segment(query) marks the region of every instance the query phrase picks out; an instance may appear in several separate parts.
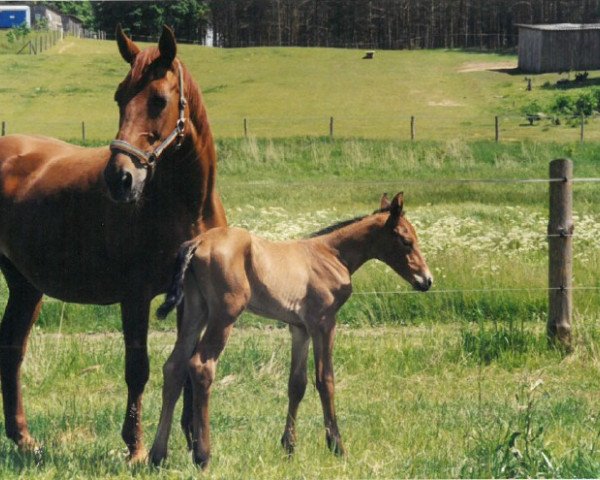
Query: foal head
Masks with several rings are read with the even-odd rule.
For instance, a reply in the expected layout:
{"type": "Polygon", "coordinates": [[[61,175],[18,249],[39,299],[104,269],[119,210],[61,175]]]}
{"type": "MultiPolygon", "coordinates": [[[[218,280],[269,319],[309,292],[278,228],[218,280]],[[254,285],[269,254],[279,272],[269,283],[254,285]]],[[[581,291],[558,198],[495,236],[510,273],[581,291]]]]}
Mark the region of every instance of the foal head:
{"type": "Polygon", "coordinates": [[[131,70],[116,90],[115,99],[119,107],[119,130],[115,141],[111,143],[111,156],[103,174],[112,200],[119,202],[132,202],[138,200],[145,185],[151,177],[156,163],[160,162],[163,151],[173,148],[180,143],[186,130],[190,128],[184,119],[189,118],[184,91],[184,69],[176,58],[176,43],[173,33],[168,27],[164,27],[157,47],[151,47],[142,51],[126,35],[119,25],[117,31],[117,41],[120,52],[125,61],[131,65],[131,70]]]}
{"type": "Polygon", "coordinates": [[[373,245],[375,249],[375,257],[388,265],[417,290],[428,291],[434,280],[421,253],[416,232],[413,226],[406,218],[403,211],[403,192],[396,195],[390,203],[385,193],[381,200],[381,213],[388,214],[373,245]]]}

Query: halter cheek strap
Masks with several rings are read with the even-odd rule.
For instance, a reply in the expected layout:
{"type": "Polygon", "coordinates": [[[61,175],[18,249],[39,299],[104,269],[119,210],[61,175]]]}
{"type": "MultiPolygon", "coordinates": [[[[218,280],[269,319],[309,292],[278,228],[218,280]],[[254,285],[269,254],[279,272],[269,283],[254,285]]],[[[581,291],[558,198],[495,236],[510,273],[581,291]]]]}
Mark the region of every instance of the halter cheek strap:
{"type": "Polygon", "coordinates": [[[160,145],[151,152],[147,152],[140,149],[123,140],[113,140],[110,144],[110,150],[115,153],[120,152],[124,153],[138,160],[146,169],[151,169],[161,156],[166,149],[176,142],[176,147],[180,146],[184,136],[186,120],[185,115],[185,109],[187,102],[184,92],[183,70],[181,64],[178,60],[179,86],[179,117],[175,128],[160,145]]]}

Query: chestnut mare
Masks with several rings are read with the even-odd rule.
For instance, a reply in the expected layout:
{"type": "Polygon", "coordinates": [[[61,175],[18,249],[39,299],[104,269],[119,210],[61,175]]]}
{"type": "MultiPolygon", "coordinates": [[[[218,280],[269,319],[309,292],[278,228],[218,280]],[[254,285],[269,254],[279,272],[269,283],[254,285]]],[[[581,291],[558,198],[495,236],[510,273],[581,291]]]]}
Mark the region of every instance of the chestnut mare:
{"type": "MultiPolygon", "coordinates": [[[[132,461],[145,459],[141,422],[142,394],[149,375],[147,340],[150,300],[168,287],[179,245],[205,229],[227,224],[223,208],[215,188],[216,156],[211,132],[199,90],[182,63],[176,57],[176,42],[171,30],[164,28],[158,46],[140,50],[118,27],[117,37],[120,53],[132,67],[115,94],[120,110],[119,131],[110,148],[83,148],[45,137],[14,135],[0,138],[0,264],[9,288],[9,298],[0,329],[0,367],[6,434],[23,449],[37,449],[28,429],[21,394],[20,371],[30,330],[39,314],[43,293],[69,302],[96,304],[120,303],[125,344],[125,374],[128,396],[122,434],[132,461]]],[[[190,432],[191,389],[182,422],[190,432]]]]}
{"type": "Polygon", "coordinates": [[[337,312],[352,294],[351,275],[367,260],[380,259],[418,290],[426,291],[432,286],[432,277],[420,251],[415,230],[403,214],[403,197],[400,192],[390,203],[386,196],[382,198],[380,210],[371,215],[340,223],[316,233],[309,239],[284,242],[267,241],[239,228],[215,228],[181,245],[174,279],[165,303],[159,308],[158,316],[162,318],[184,298],[184,309],[175,348],[164,366],[163,402],[159,426],[149,458],[156,465],[166,457],[168,440],[174,407],[186,376],[191,373],[193,388],[193,453],[195,462],[205,467],[210,455],[209,421],[208,406],[211,385],[214,379],[218,358],[224,347],[237,317],[246,309],[257,314],[288,323],[292,334],[291,368],[288,386],[289,401],[287,419],[281,443],[290,455],[296,444],[296,414],[307,384],[307,359],[309,342],[312,338],[316,372],[316,387],[320,395],[323,409],[327,444],[337,454],[344,454],[334,408],[334,379],[332,357],[337,312]]]}

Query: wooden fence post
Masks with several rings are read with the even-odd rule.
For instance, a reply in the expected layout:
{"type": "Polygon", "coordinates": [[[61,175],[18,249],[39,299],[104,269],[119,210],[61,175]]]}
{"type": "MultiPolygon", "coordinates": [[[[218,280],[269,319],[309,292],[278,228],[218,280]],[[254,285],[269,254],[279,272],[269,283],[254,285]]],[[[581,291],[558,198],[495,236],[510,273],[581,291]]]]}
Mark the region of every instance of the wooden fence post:
{"type": "Polygon", "coordinates": [[[245,118],[244,117],[243,122],[244,136],[246,139],[248,135],[247,124],[247,119],[245,118]]]}
{"type": "Polygon", "coordinates": [[[1,136],[5,136],[6,134],[6,123],[7,122],[3,121],[1,123],[1,136]]]}
{"type": "Polygon", "coordinates": [[[564,179],[564,181],[550,181],[550,211],[548,228],[549,256],[549,304],[547,330],[549,340],[554,344],[558,341],[560,345],[569,350],[571,346],[572,292],[572,234],[574,230],[572,211],[573,194],[572,189],[573,163],[568,159],[557,159],[550,162],[550,179],[564,179]]]}
{"type": "Polygon", "coordinates": [[[499,116],[495,116],[495,142],[498,143],[499,143],[500,135],[499,120],[499,116]]]}
{"type": "Polygon", "coordinates": [[[415,116],[411,116],[411,140],[414,141],[416,136],[416,131],[415,116]]]}
{"type": "Polygon", "coordinates": [[[334,131],[334,117],[332,116],[330,117],[329,128],[329,133],[330,139],[333,139],[334,131]]]}
{"type": "Polygon", "coordinates": [[[81,123],[82,141],[84,144],[86,141],[86,130],[85,123],[83,120],[81,123]]]}

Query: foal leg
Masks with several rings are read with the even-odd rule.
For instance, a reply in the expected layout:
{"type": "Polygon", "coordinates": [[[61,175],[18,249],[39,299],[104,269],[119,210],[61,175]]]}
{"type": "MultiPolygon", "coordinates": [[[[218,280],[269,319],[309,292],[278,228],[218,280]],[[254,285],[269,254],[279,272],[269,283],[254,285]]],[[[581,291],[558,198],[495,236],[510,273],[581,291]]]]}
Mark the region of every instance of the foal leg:
{"type": "Polygon", "coordinates": [[[196,289],[187,289],[185,299],[186,308],[184,316],[178,326],[177,339],[173,351],[163,367],[163,378],[164,376],[162,406],[159,424],[153,445],[150,452],[150,460],[155,465],[159,465],[167,455],[167,447],[175,405],[180,395],[184,382],[189,379],[188,362],[193,353],[200,333],[205,324],[205,309],[203,309],[201,298],[196,289]]]}
{"type": "Polygon", "coordinates": [[[42,293],[36,290],[16,269],[6,258],[0,256],[0,267],[5,277],[9,290],[9,297],[0,328],[0,372],[6,433],[7,437],[14,441],[22,450],[37,450],[37,444],[30,434],[28,428],[23,405],[21,390],[20,369],[26,350],[28,336],[32,326],[38,317],[41,306],[42,293]]]}
{"type": "Polygon", "coordinates": [[[215,377],[218,358],[225,346],[233,326],[236,317],[220,317],[217,321],[213,316],[209,321],[207,330],[198,343],[194,354],[189,363],[192,378],[193,394],[193,452],[194,462],[203,468],[207,466],[210,456],[209,400],[211,386],[215,377]]]}
{"type": "Polygon", "coordinates": [[[149,363],[147,347],[147,341],[150,299],[143,297],[129,299],[121,304],[122,319],[126,353],[125,360],[125,378],[128,390],[126,413],[122,429],[122,437],[129,450],[128,460],[131,464],[144,461],[146,457],[146,452],[143,444],[142,419],[142,398],[144,389],[149,377],[149,363]]]}
{"type": "MultiPolygon", "coordinates": [[[[192,425],[193,411],[192,398],[193,394],[192,389],[191,378],[188,372],[184,380],[183,389],[183,405],[180,423],[182,429],[186,440],[188,450],[192,451],[192,431],[193,427],[192,425]]],[[[183,302],[178,306],[177,313],[177,328],[179,333],[184,316],[185,308],[184,306],[185,302],[183,302]]]]}
{"type": "Polygon", "coordinates": [[[305,393],[307,382],[307,361],[309,342],[310,338],[305,328],[306,327],[290,325],[290,331],[292,335],[292,349],[290,374],[288,384],[288,410],[285,428],[281,441],[282,445],[289,455],[293,453],[296,442],[296,418],[299,405],[305,393]]]}
{"type": "Polygon", "coordinates": [[[323,410],[326,433],[326,438],[329,449],[337,455],[346,455],[342,442],[337,423],[334,404],[334,377],[332,356],[335,333],[335,317],[317,326],[314,332],[311,333],[313,344],[316,374],[316,387],[320,396],[323,410]]]}

